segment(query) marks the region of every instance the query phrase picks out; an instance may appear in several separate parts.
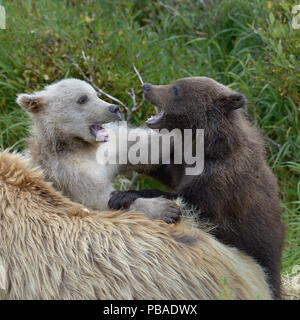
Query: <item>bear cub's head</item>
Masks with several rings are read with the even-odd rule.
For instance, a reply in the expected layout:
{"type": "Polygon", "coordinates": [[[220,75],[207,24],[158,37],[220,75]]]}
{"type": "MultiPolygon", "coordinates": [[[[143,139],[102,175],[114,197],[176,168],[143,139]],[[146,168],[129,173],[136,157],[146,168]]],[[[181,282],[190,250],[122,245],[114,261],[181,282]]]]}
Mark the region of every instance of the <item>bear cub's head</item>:
{"type": "Polygon", "coordinates": [[[118,107],[99,99],[96,92],[91,85],[84,81],[76,79],[65,79],[48,86],[44,90],[29,94],[19,94],[17,98],[17,103],[30,115],[34,122],[36,128],[41,129],[40,134],[56,135],[66,139],[78,138],[90,143],[94,143],[97,141],[107,141],[108,137],[106,132],[102,125],[103,124],[120,119],[118,107]]]}
{"type": "Polygon", "coordinates": [[[195,127],[203,129],[207,128],[210,120],[217,121],[222,121],[229,118],[234,112],[234,110],[241,108],[246,102],[246,98],[242,95],[235,92],[229,88],[219,83],[212,79],[205,77],[190,77],[177,80],[171,84],[165,85],[153,85],[146,82],[143,87],[144,91],[144,96],[147,101],[161,109],[160,113],[153,116],[146,121],[147,125],[153,129],[160,129],[165,128],[170,130],[176,128],[182,129],[195,127]]]}

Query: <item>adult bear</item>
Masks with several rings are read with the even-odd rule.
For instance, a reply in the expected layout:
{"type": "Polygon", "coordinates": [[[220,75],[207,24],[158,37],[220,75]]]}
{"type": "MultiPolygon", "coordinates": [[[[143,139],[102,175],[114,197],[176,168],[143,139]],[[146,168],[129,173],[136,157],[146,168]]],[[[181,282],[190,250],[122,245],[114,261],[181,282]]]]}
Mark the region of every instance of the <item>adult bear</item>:
{"type": "Polygon", "coordinates": [[[163,110],[146,121],[147,125],[153,129],[160,129],[164,128],[171,130],[177,128],[181,130],[188,128],[194,129],[204,129],[204,169],[201,174],[194,176],[185,174],[186,164],[179,165],[174,163],[163,165],[147,174],[163,182],[176,193],[170,193],[152,189],[138,191],[114,192],[109,202],[109,206],[114,209],[126,208],[136,199],[140,197],[163,197],[173,199],[180,196],[189,204],[200,210],[199,218],[204,218],[217,225],[215,232],[216,237],[225,243],[236,247],[252,256],[264,267],[275,298],[280,298],[280,264],[284,235],[284,227],[281,217],[281,210],[276,179],[266,163],[263,139],[259,133],[244,116],[240,108],[245,105],[246,100],[244,96],[233,91],[229,88],[207,77],[193,77],[180,79],[169,85],[152,85],[145,82],[144,89],[144,94],[147,101],[163,110]]]}

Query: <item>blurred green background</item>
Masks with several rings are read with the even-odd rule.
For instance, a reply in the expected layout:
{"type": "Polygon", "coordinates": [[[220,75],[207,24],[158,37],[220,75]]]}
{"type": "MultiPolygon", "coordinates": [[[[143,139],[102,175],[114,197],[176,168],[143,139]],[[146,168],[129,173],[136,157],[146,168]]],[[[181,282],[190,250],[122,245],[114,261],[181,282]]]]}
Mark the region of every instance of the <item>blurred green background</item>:
{"type": "MultiPolygon", "coordinates": [[[[300,30],[293,30],[291,9],[298,1],[230,0],[175,0],[153,1],[145,0],[125,1],[121,0],[109,1],[83,0],[57,1],[3,0],[2,5],[6,8],[7,30],[0,30],[0,148],[9,148],[20,151],[25,147],[24,140],[28,132],[29,123],[26,115],[15,103],[16,93],[35,91],[54,81],[68,77],[82,78],[80,72],[72,63],[71,56],[86,74],[93,79],[94,84],[132,107],[132,99],[128,93],[133,87],[139,104],[143,96],[139,80],[132,67],[133,62],[146,82],[165,84],[181,77],[203,75],[210,77],[246,94],[249,100],[248,112],[253,123],[264,131],[268,162],[278,178],[281,194],[284,221],[287,227],[287,236],[282,265],[282,273],[291,273],[293,266],[300,265],[300,224],[299,220],[300,198],[299,165],[300,151],[299,125],[300,87],[300,30]]],[[[154,110],[146,102],[132,117],[131,124],[140,125],[154,110]]],[[[142,176],[134,184],[135,188],[149,187],[156,183],[142,176]]]]}

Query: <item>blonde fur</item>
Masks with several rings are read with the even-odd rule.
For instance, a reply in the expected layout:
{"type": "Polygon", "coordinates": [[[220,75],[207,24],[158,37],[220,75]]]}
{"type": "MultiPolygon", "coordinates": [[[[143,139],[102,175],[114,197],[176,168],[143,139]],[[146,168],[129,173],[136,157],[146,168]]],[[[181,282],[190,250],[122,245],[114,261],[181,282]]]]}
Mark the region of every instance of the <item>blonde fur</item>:
{"type": "Polygon", "coordinates": [[[43,181],[41,172],[27,168],[26,162],[19,155],[2,152],[0,156],[0,260],[5,271],[6,288],[6,299],[216,299],[220,298],[247,299],[270,299],[271,295],[262,270],[252,259],[233,248],[227,247],[202,230],[189,228],[184,222],[178,225],[170,225],[158,220],[152,221],[137,213],[103,212],[87,210],[81,205],[72,202],[53,189],[50,183],[43,181]]]}

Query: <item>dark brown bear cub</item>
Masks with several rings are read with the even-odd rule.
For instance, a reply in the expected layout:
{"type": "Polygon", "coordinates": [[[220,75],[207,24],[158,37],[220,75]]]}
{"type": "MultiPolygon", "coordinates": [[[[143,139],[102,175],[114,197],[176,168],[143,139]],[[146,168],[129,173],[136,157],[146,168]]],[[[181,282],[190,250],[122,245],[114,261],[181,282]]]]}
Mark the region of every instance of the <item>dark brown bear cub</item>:
{"type": "Polygon", "coordinates": [[[109,204],[114,209],[127,206],[138,197],[154,197],[163,196],[171,199],[181,196],[188,203],[200,209],[201,213],[199,218],[205,218],[217,225],[215,235],[225,243],[236,247],[252,256],[264,267],[275,298],[280,298],[280,264],[282,247],[284,235],[284,228],[281,217],[281,210],[276,179],[267,165],[265,159],[264,145],[260,134],[244,116],[240,108],[247,102],[244,96],[213,80],[205,77],[182,78],[169,85],[158,85],[144,84],[144,91],[146,99],[151,103],[162,109],[160,113],[147,121],[148,127],[158,129],[166,128],[170,130],[177,128],[204,129],[205,159],[203,172],[196,176],[185,176],[185,164],[180,165],[176,164],[163,165],[148,174],[163,182],[177,193],[169,193],[156,190],[147,190],[120,192],[114,194],[111,198],[109,204]]]}

